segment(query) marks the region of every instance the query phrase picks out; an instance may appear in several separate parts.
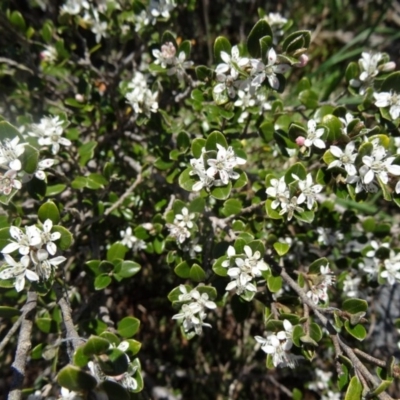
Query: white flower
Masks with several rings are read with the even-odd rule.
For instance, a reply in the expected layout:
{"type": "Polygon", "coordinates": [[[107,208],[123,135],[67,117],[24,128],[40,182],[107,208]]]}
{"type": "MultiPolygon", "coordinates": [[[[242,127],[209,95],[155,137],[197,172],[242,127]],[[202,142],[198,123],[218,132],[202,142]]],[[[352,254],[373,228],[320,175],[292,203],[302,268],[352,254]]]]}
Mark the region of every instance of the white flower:
{"type": "MultiPolygon", "coordinates": [[[[249,274],[241,273],[236,276],[229,275],[235,279],[229,283],[224,290],[229,291],[233,289],[236,289],[236,293],[239,295],[243,293],[246,290],[253,292],[257,292],[257,290],[256,286],[252,283],[251,284],[252,278],[249,274]]],[[[231,272],[235,269],[231,268],[230,270],[231,272]]]]}
{"type": "Polygon", "coordinates": [[[50,259],[48,257],[48,253],[42,249],[36,252],[31,252],[31,258],[35,266],[36,271],[40,278],[47,281],[50,277],[54,269],[57,269],[57,266],[62,263],[67,259],[62,256],[55,257],[50,259]]]}
{"type": "Polygon", "coordinates": [[[289,198],[290,193],[283,176],[278,180],[274,178],[270,180],[270,184],[271,186],[266,189],[266,191],[267,195],[275,198],[271,205],[272,209],[276,209],[281,203],[286,202],[289,198]]]}
{"type": "Polygon", "coordinates": [[[11,140],[5,138],[0,144],[0,166],[7,168],[7,167],[12,170],[17,171],[21,170],[22,166],[21,162],[19,158],[24,152],[26,143],[19,144],[19,138],[18,136],[11,140]]]}
{"type": "Polygon", "coordinates": [[[333,161],[328,165],[328,169],[335,167],[344,167],[346,171],[349,175],[356,175],[357,173],[354,163],[358,153],[354,153],[355,147],[355,142],[351,141],[346,146],[344,152],[339,147],[335,146],[330,146],[330,151],[333,156],[337,158],[337,160],[333,161]]]}
{"type": "Polygon", "coordinates": [[[289,198],[283,199],[282,198],[281,206],[282,210],[279,213],[279,215],[283,215],[286,213],[288,214],[287,218],[289,222],[291,220],[293,216],[295,211],[299,213],[305,212],[304,211],[304,209],[298,206],[298,198],[295,196],[290,199],[289,198]]]}
{"type": "Polygon", "coordinates": [[[128,102],[132,107],[136,114],[143,113],[149,117],[151,112],[156,113],[158,109],[158,104],[157,100],[158,96],[158,92],[152,92],[147,86],[144,76],[140,72],[136,72],[134,77],[132,81],[127,87],[133,90],[128,92],[125,96],[128,102]],[[140,82],[136,87],[135,84],[138,80],[140,82]]]}
{"type": "MultiPolygon", "coordinates": [[[[54,165],[55,160],[53,159],[46,159],[39,161],[37,169],[35,173],[34,174],[35,177],[40,180],[45,180],[46,178],[46,174],[44,171],[44,170],[49,168],[54,165]]],[[[27,173],[28,177],[32,178],[33,175],[32,174],[28,174],[27,173]]]]}
{"type": "Polygon", "coordinates": [[[0,251],[4,254],[8,254],[18,250],[21,255],[28,255],[30,251],[31,246],[39,248],[42,244],[42,240],[40,230],[35,226],[28,226],[25,228],[26,232],[25,234],[20,228],[11,225],[10,230],[10,236],[17,241],[12,241],[0,251]]]}
{"type": "Polygon", "coordinates": [[[192,229],[194,225],[192,221],[195,217],[195,213],[189,213],[189,211],[187,207],[183,207],[181,211],[182,214],[176,214],[174,223],[178,225],[186,226],[187,228],[192,229]]]}
{"type": "Polygon", "coordinates": [[[203,314],[201,305],[195,302],[188,304],[183,304],[180,313],[173,315],[172,319],[182,320],[182,325],[186,333],[194,329],[197,334],[201,334],[203,326],[211,326],[203,322],[202,318],[203,314]]]}
{"type": "Polygon", "coordinates": [[[221,265],[221,266],[226,268],[231,266],[231,262],[233,258],[236,254],[235,248],[234,247],[230,245],[227,250],[227,255],[228,259],[222,262],[221,265]]]}
{"type": "Polygon", "coordinates": [[[295,357],[289,353],[289,352],[293,345],[292,338],[293,325],[289,321],[285,319],[283,322],[284,327],[284,331],[280,331],[277,333],[267,333],[267,337],[265,338],[259,336],[255,336],[256,341],[261,344],[261,348],[266,354],[270,354],[272,357],[273,363],[275,367],[279,366],[281,364],[286,365],[292,368],[295,366],[295,357]]]}
{"type": "Polygon", "coordinates": [[[170,65],[174,64],[176,57],[175,58],[176,53],[176,49],[172,42],[167,42],[161,46],[161,51],[155,48],[152,52],[153,56],[156,58],[155,63],[156,64],[160,64],[162,68],[167,68],[168,65],[170,65]]]}
{"type": "Polygon", "coordinates": [[[30,259],[28,255],[23,256],[19,262],[15,261],[10,255],[4,254],[6,265],[11,267],[2,270],[0,273],[0,279],[10,279],[15,278],[14,286],[17,292],[22,291],[25,285],[25,277],[31,281],[35,281],[39,280],[39,276],[35,272],[28,269],[30,263],[30,259]]]}
{"type": "MultiPolygon", "coordinates": [[[[225,91],[226,90],[229,96],[229,97],[234,98],[236,94],[236,90],[234,86],[234,78],[230,75],[226,75],[221,73],[217,73],[219,74],[216,74],[216,80],[221,83],[218,83],[218,84],[214,86],[213,91],[214,93],[219,94],[225,91]]],[[[237,105],[237,102],[235,102],[235,105],[237,105]]]]}
{"type": "Polygon", "coordinates": [[[41,232],[41,237],[43,246],[45,243],[47,251],[51,255],[55,255],[56,251],[57,251],[57,247],[54,241],[60,239],[61,235],[61,233],[59,232],[55,232],[51,233],[51,232],[53,225],[52,220],[48,219],[44,222],[43,227],[43,232],[41,232]]]}
{"type": "Polygon", "coordinates": [[[361,280],[361,278],[356,276],[357,277],[351,277],[351,276],[347,274],[345,279],[343,282],[343,293],[348,297],[357,297],[359,292],[358,288],[360,284],[361,280]]]}
{"type": "Polygon", "coordinates": [[[131,226],[130,228],[129,226],[126,230],[122,230],[120,231],[121,239],[122,237],[121,243],[131,249],[133,249],[134,252],[143,249],[147,247],[145,242],[144,241],[139,239],[135,236],[133,235],[131,226]]]}
{"type": "Polygon", "coordinates": [[[172,65],[167,71],[167,75],[171,76],[176,74],[179,80],[183,82],[184,76],[186,74],[185,69],[189,68],[193,65],[193,61],[186,61],[186,56],[185,52],[181,51],[178,56],[174,58],[174,61],[172,65]]]}
{"type": "Polygon", "coordinates": [[[270,87],[276,90],[279,89],[279,81],[276,74],[282,74],[286,72],[290,69],[290,64],[276,64],[277,60],[277,56],[275,50],[271,47],[267,56],[268,60],[268,64],[266,65],[259,60],[254,59],[250,60],[252,67],[251,75],[255,76],[251,83],[252,86],[256,89],[261,86],[261,85],[267,77],[270,87]]]}
{"type": "Polygon", "coordinates": [[[90,5],[88,1],[84,0],[66,0],[65,4],[61,7],[61,13],[64,13],[72,15],[76,15],[80,13],[82,9],[82,8],[89,9],[90,5]]]}
{"type": "Polygon", "coordinates": [[[40,52],[40,58],[44,61],[50,63],[48,64],[53,64],[56,62],[58,55],[56,48],[50,45],[46,45],[44,50],[40,52]]]}
{"type": "Polygon", "coordinates": [[[389,284],[393,285],[396,281],[400,281],[400,253],[395,254],[392,250],[390,253],[390,258],[384,260],[384,264],[385,268],[380,274],[381,277],[386,279],[387,280],[389,284]]]}
{"type": "MultiPolygon", "coordinates": [[[[247,273],[253,277],[258,277],[262,275],[262,271],[265,271],[269,269],[268,265],[261,258],[261,253],[258,251],[253,252],[251,248],[248,245],[244,246],[244,251],[246,255],[246,259],[238,258],[235,259],[236,264],[242,272],[247,273]]],[[[230,275],[229,270],[228,273],[230,275]]]]}
{"type": "Polygon", "coordinates": [[[387,184],[389,179],[388,177],[388,173],[392,175],[399,176],[400,174],[400,165],[392,165],[392,163],[395,159],[395,157],[387,157],[385,160],[385,151],[382,146],[383,151],[376,151],[370,156],[363,156],[362,160],[364,164],[360,169],[360,174],[363,173],[363,184],[369,184],[374,180],[375,174],[383,183],[387,184]]]}
{"type": "Polygon", "coordinates": [[[107,33],[108,25],[107,21],[100,21],[99,13],[96,9],[92,9],[93,14],[94,18],[93,18],[88,14],[86,14],[84,18],[91,26],[91,28],[90,28],[92,32],[95,36],[96,42],[99,43],[100,42],[102,37],[107,37],[107,33]]]}
{"type": "Polygon", "coordinates": [[[315,120],[312,119],[308,121],[307,125],[308,129],[307,132],[307,136],[304,141],[304,146],[309,147],[309,148],[313,146],[317,147],[318,148],[323,149],[326,147],[325,143],[321,138],[320,140],[321,137],[324,133],[324,128],[322,128],[316,129],[316,125],[317,125],[315,120]]]}
{"type": "Polygon", "coordinates": [[[254,107],[256,104],[256,100],[252,94],[239,89],[238,94],[239,99],[236,100],[234,104],[236,107],[240,107],[243,109],[249,108],[250,107],[254,107]]]}
{"type": "Polygon", "coordinates": [[[20,190],[22,186],[21,182],[16,179],[13,179],[17,176],[17,172],[14,170],[10,169],[4,174],[0,174],[0,194],[9,195],[12,191],[13,189],[20,190]]]}
{"type": "Polygon", "coordinates": [[[229,72],[229,74],[235,81],[239,76],[239,71],[243,69],[249,62],[249,58],[240,57],[239,50],[238,46],[234,45],[231,50],[231,55],[230,55],[224,51],[221,51],[220,56],[224,63],[217,64],[216,71],[217,75],[221,74],[225,74],[229,72]]]}
{"type": "Polygon", "coordinates": [[[309,173],[306,178],[306,180],[300,180],[300,178],[293,174],[292,176],[298,181],[298,185],[301,192],[297,199],[297,203],[300,204],[307,202],[307,207],[310,211],[312,209],[314,204],[316,201],[316,195],[322,191],[323,186],[319,184],[314,185],[311,174],[309,173]]]}
{"type": "Polygon", "coordinates": [[[149,7],[150,12],[152,16],[156,18],[161,16],[162,17],[166,19],[170,19],[170,13],[176,6],[176,5],[174,0],[151,0],[149,7]]]}
{"type": "Polygon", "coordinates": [[[306,294],[313,302],[316,306],[319,302],[319,300],[326,302],[328,299],[327,287],[325,286],[313,286],[306,294]]]}
{"type": "Polygon", "coordinates": [[[240,174],[232,170],[238,165],[243,165],[247,161],[239,157],[235,156],[232,147],[228,147],[228,149],[226,149],[221,145],[217,143],[218,150],[216,159],[209,159],[207,160],[209,167],[206,172],[208,177],[215,178],[215,175],[218,173],[221,180],[224,185],[228,184],[230,178],[233,179],[239,179],[240,174]]]}
{"type": "Polygon", "coordinates": [[[400,95],[396,93],[391,91],[392,92],[387,92],[375,93],[373,94],[376,100],[375,104],[376,106],[381,108],[390,107],[389,111],[390,115],[393,120],[399,118],[400,114],[400,95]]]}
{"type": "Polygon", "coordinates": [[[177,243],[183,243],[186,239],[190,237],[190,232],[186,227],[185,225],[171,224],[167,223],[169,224],[165,224],[170,231],[170,236],[174,238],[179,242],[177,243]]]}

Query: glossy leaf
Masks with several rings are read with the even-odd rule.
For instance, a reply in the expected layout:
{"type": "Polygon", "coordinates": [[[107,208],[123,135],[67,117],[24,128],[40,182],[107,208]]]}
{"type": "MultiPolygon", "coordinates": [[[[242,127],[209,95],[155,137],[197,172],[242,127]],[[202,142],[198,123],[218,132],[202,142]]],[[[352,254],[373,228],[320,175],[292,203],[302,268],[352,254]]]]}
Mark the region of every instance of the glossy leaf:
{"type": "Polygon", "coordinates": [[[118,323],[117,328],[118,332],[121,336],[125,338],[129,338],[133,336],[138,332],[140,324],[140,322],[137,318],[131,317],[125,317],[118,323]]]}
{"type": "Polygon", "coordinates": [[[43,223],[48,219],[50,219],[51,220],[53,224],[57,224],[60,220],[60,214],[58,208],[55,204],[55,203],[51,201],[47,201],[46,203],[42,204],[38,211],[38,216],[39,220],[43,223]]]}
{"type": "Polygon", "coordinates": [[[97,380],[89,373],[84,371],[77,367],[70,365],[68,365],[61,369],[57,376],[57,383],[61,386],[66,388],[71,391],[77,391],[90,390],[94,389],[97,385],[97,380]]]}
{"type": "Polygon", "coordinates": [[[271,28],[264,18],[263,19],[258,21],[252,29],[247,39],[247,47],[250,55],[254,58],[258,58],[262,57],[260,44],[260,39],[266,36],[270,36],[272,39],[273,35],[271,28]]]}
{"type": "Polygon", "coordinates": [[[355,375],[351,380],[345,395],[345,400],[361,400],[362,396],[362,385],[358,378],[355,375]]]}

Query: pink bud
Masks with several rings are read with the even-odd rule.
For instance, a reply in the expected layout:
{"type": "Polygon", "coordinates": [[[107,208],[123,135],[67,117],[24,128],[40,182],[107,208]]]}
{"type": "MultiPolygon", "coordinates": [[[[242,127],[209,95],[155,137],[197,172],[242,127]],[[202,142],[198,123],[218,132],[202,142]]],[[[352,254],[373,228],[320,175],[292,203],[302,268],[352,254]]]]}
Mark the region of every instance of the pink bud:
{"type": "Polygon", "coordinates": [[[391,71],[393,71],[396,67],[396,66],[395,62],[391,61],[379,66],[379,70],[386,72],[391,71]]]}
{"type": "Polygon", "coordinates": [[[85,101],[85,97],[81,94],[80,95],[79,93],[75,95],[75,97],[76,101],[81,102],[81,103],[85,101]]]}
{"type": "Polygon", "coordinates": [[[305,141],[305,138],[302,136],[300,136],[295,139],[297,140],[295,140],[297,145],[299,146],[303,146],[305,141]]]}

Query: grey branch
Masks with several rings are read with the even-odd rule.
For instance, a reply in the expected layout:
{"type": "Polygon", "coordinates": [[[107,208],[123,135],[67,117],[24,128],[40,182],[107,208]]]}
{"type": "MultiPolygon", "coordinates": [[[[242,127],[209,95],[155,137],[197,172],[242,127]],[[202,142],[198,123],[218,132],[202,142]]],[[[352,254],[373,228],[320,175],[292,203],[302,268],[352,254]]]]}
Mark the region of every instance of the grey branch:
{"type": "Polygon", "coordinates": [[[20,331],[19,334],[17,347],[14,361],[12,365],[13,375],[10,391],[8,396],[8,400],[20,400],[22,397],[22,388],[25,375],[25,370],[30,350],[32,345],[31,340],[31,335],[33,323],[33,311],[35,310],[37,303],[37,293],[29,290],[26,303],[21,311],[23,311],[20,331]]]}

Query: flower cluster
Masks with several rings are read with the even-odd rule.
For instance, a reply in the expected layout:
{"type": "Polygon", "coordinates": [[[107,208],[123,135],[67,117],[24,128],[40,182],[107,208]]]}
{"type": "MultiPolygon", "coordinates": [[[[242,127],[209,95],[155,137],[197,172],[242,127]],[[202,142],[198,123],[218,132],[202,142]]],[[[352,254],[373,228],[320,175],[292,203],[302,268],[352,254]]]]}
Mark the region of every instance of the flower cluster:
{"type": "MultiPolygon", "coordinates": [[[[344,150],[337,146],[332,145],[329,150],[331,154],[335,159],[328,164],[328,169],[336,167],[343,168],[347,172],[346,183],[355,184],[355,192],[359,193],[363,191],[370,192],[377,192],[379,183],[387,184],[389,181],[389,175],[400,176],[400,166],[392,163],[396,157],[390,156],[385,148],[379,144],[378,140],[371,140],[372,147],[370,155],[365,155],[361,158],[362,164],[357,170],[356,163],[358,154],[356,150],[356,143],[353,141],[348,142],[344,150]]],[[[398,182],[395,189],[396,193],[400,193],[400,184],[398,182]]]]}
{"type": "Polygon", "coordinates": [[[208,309],[216,309],[216,304],[210,300],[207,293],[200,293],[196,288],[189,291],[187,289],[184,285],[180,285],[179,289],[181,293],[178,298],[179,302],[184,302],[179,313],[174,315],[173,319],[181,320],[183,329],[187,333],[194,331],[195,334],[200,335],[203,327],[211,327],[211,325],[204,322],[207,315],[205,311],[208,309]]]}
{"type": "Polygon", "coordinates": [[[281,177],[279,180],[274,178],[270,180],[270,185],[266,190],[267,195],[275,199],[271,203],[272,209],[276,210],[279,206],[281,209],[279,213],[281,215],[287,214],[287,220],[291,220],[295,211],[301,214],[304,210],[300,205],[306,203],[307,208],[311,211],[316,203],[317,194],[321,192],[323,186],[319,184],[314,184],[310,173],[307,175],[305,180],[301,180],[297,175],[292,174],[295,183],[297,183],[297,186],[292,184],[290,188],[286,183],[285,177],[281,177]],[[296,195],[292,196],[291,194],[295,189],[296,195]]]}
{"type": "Polygon", "coordinates": [[[214,86],[213,90],[216,95],[226,92],[230,98],[235,98],[237,88],[242,92],[241,95],[242,100],[247,92],[250,97],[256,97],[257,91],[266,80],[272,89],[279,90],[280,83],[277,75],[286,73],[290,68],[290,64],[279,63],[275,50],[271,47],[268,51],[266,64],[262,61],[258,59],[252,59],[245,57],[241,57],[237,46],[233,46],[229,55],[226,51],[221,51],[220,56],[223,62],[217,65],[216,70],[216,78],[218,83],[214,86]]]}
{"type": "Polygon", "coordinates": [[[275,367],[280,366],[288,366],[294,369],[296,361],[296,356],[290,353],[290,349],[292,348],[293,344],[292,338],[293,328],[292,324],[286,318],[283,322],[283,328],[285,329],[276,333],[271,332],[267,332],[267,337],[255,336],[256,341],[261,344],[261,348],[266,354],[271,355],[273,364],[275,367]]]}
{"type": "Polygon", "coordinates": [[[195,213],[189,213],[188,207],[183,207],[180,214],[175,215],[173,223],[167,223],[166,225],[170,232],[170,236],[176,239],[177,242],[181,244],[192,235],[189,229],[194,229],[195,225],[193,221],[195,218],[195,213]]]}
{"type": "Polygon", "coordinates": [[[361,58],[358,62],[359,64],[360,74],[358,79],[354,79],[350,80],[350,86],[355,88],[359,88],[359,92],[362,96],[368,87],[372,87],[374,81],[377,75],[381,72],[387,72],[391,71],[395,69],[395,62],[388,62],[388,58],[386,54],[381,53],[377,53],[373,54],[367,52],[363,52],[361,58]]]}
{"type": "Polygon", "coordinates": [[[145,76],[140,72],[136,71],[132,80],[127,85],[128,90],[125,96],[131,106],[136,114],[142,113],[149,117],[151,112],[156,113],[158,109],[158,104],[157,100],[158,96],[158,92],[152,92],[150,88],[147,85],[145,76]]]}
{"type": "Polygon", "coordinates": [[[47,219],[40,230],[36,225],[27,226],[24,231],[14,225],[10,229],[10,234],[13,240],[1,250],[4,256],[6,262],[0,273],[0,279],[15,279],[14,284],[15,288],[18,292],[24,289],[25,283],[25,278],[31,281],[48,280],[56,267],[67,259],[62,256],[49,258],[56,254],[57,248],[55,241],[61,238],[60,232],[52,232],[53,224],[51,220],[47,219]],[[18,250],[21,259],[17,262],[10,254],[18,250]]]}
{"type": "Polygon", "coordinates": [[[254,292],[258,291],[254,283],[254,279],[262,276],[262,272],[269,270],[269,266],[264,261],[261,257],[261,253],[257,250],[254,253],[250,246],[246,245],[244,248],[244,254],[237,255],[234,247],[229,245],[227,252],[227,259],[221,263],[222,267],[227,268],[227,274],[232,280],[226,287],[227,292],[233,289],[239,295],[247,291],[254,292]]]}
{"type": "Polygon", "coordinates": [[[320,275],[308,275],[309,279],[309,290],[306,295],[316,304],[321,300],[325,302],[328,300],[328,287],[332,285],[335,279],[332,271],[330,270],[329,265],[320,267],[320,275]]]}
{"type": "Polygon", "coordinates": [[[161,46],[161,51],[157,49],[152,50],[153,55],[156,59],[154,64],[159,64],[163,68],[167,68],[167,76],[177,75],[178,79],[182,82],[186,73],[185,70],[193,66],[193,61],[186,61],[186,55],[184,51],[179,52],[179,56],[176,56],[176,48],[172,42],[167,42],[161,46]]]}
{"type": "Polygon", "coordinates": [[[218,186],[227,185],[231,179],[236,180],[241,175],[233,170],[239,165],[246,164],[246,160],[235,155],[232,147],[225,148],[225,147],[217,143],[218,152],[212,151],[207,151],[203,147],[201,156],[197,159],[191,159],[190,162],[192,169],[189,175],[197,175],[200,180],[193,185],[192,190],[195,191],[199,191],[204,188],[208,189],[214,186],[218,186]]]}

